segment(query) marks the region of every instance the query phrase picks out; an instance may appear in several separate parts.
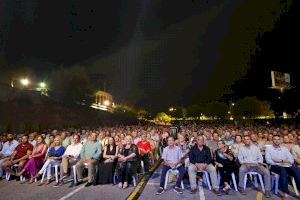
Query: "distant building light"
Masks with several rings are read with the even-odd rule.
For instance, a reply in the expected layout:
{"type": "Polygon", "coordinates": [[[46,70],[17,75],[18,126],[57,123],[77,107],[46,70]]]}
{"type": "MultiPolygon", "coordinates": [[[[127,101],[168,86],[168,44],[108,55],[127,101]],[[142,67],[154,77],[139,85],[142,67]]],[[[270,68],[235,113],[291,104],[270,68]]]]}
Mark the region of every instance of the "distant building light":
{"type": "Polygon", "coordinates": [[[230,120],[234,120],[234,119],[231,115],[230,120]]]}
{"type": "Polygon", "coordinates": [[[233,106],[235,106],[235,103],[230,104],[233,106]]]}
{"type": "Polygon", "coordinates": [[[102,103],[106,106],[109,106],[110,104],[111,103],[107,100],[106,100],[102,103]]]}
{"type": "Polygon", "coordinates": [[[229,112],[228,110],[228,114],[231,114],[230,110],[229,112]]]}

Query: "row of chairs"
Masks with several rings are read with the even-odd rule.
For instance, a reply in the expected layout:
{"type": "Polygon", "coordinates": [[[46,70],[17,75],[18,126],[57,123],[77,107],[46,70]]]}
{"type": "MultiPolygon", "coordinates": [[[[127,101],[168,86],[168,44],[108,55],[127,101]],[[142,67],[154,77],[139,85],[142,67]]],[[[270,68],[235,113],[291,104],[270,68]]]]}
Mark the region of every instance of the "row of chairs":
{"type": "MultiPolygon", "coordinates": [[[[250,175],[250,179],[254,181],[254,185],[257,189],[258,185],[257,178],[258,177],[263,193],[265,193],[265,190],[262,175],[256,172],[249,172],[245,174],[243,181],[244,191],[246,188],[248,177],[250,175]]],[[[272,189],[274,186],[274,192],[277,196],[278,192],[279,180],[279,175],[273,172],[271,172],[271,184],[272,189]]],[[[209,173],[206,171],[197,171],[202,173],[203,175],[203,179],[204,183],[208,188],[210,191],[212,188],[210,182],[209,173]]],[[[169,181],[169,177],[171,173],[175,175],[179,173],[179,172],[180,171],[171,169],[169,170],[168,170],[165,178],[165,182],[164,189],[166,189],[169,181]]],[[[296,195],[299,196],[299,194],[294,177],[291,177],[292,185],[294,189],[296,195]]],[[[232,180],[232,181],[235,191],[238,191],[236,179],[234,173],[231,174],[232,180]]],[[[221,177],[219,173],[218,172],[218,181],[220,185],[221,177]]],[[[181,185],[182,189],[184,189],[184,185],[182,180],[181,185]]],[[[199,181],[199,186],[201,185],[199,181]]]]}

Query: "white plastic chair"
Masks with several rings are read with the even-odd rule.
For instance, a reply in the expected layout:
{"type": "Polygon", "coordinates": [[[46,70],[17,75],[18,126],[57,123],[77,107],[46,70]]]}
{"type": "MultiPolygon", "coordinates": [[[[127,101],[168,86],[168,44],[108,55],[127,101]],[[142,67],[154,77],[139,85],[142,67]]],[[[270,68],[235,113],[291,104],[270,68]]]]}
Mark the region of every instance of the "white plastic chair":
{"type": "MultiPolygon", "coordinates": [[[[73,172],[74,185],[75,184],[77,183],[77,175],[76,168],[76,164],[74,164],[72,168],[73,172]]],[[[84,163],[84,168],[88,169],[88,163],[84,163]]]]}
{"type": "MultiPolygon", "coordinates": [[[[175,173],[179,174],[179,171],[177,169],[173,170],[174,169],[169,169],[166,174],[164,188],[165,190],[167,187],[167,185],[169,181],[169,174],[171,173],[175,173]]],[[[181,186],[183,190],[184,189],[184,185],[182,180],[181,182],[181,186]]]]}
{"type": "MultiPolygon", "coordinates": [[[[231,173],[232,182],[234,187],[235,191],[238,191],[236,180],[235,174],[233,173],[231,173]]],[[[220,186],[221,178],[220,173],[218,173],[218,183],[220,186]]]]}
{"type": "MultiPolygon", "coordinates": [[[[273,188],[274,186],[274,193],[277,194],[278,194],[279,188],[279,175],[274,172],[271,172],[271,185],[272,183],[271,187],[273,188]]],[[[299,196],[299,194],[296,183],[294,177],[291,177],[292,185],[294,189],[296,195],[299,196]]]]}
{"type": "MultiPolygon", "coordinates": [[[[205,178],[203,177],[204,182],[208,187],[210,191],[212,189],[210,181],[209,173],[205,170],[201,171],[197,171],[197,173],[201,173],[199,172],[204,173],[202,174],[206,177],[205,178]]],[[[200,186],[200,183],[199,184],[200,186]]]]}
{"type": "Polygon", "coordinates": [[[257,181],[257,177],[255,176],[258,176],[262,189],[263,193],[265,193],[265,190],[263,180],[262,175],[256,172],[247,172],[244,177],[244,191],[246,188],[247,180],[247,176],[249,175],[253,177],[254,181],[254,184],[257,189],[258,186],[257,181]]]}
{"type": "MultiPolygon", "coordinates": [[[[57,184],[59,182],[58,173],[58,169],[60,165],[60,162],[56,164],[51,167],[54,168],[55,174],[55,178],[57,184]]],[[[41,183],[43,183],[44,179],[46,175],[47,169],[45,169],[42,175],[41,183]]]]}
{"type": "MultiPolygon", "coordinates": [[[[17,174],[19,165],[17,164],[15,164],[11,166],[12,171],[14,168],[15,170],[15,171],[17,174]]],[[[6,176],[6,180],[9,181],[11,176],[11,173],[9,172],[5,172],[6,176]]],[[[20,181],[25,181],[25,177],[21,175],[20,177],[20,181]]]]}

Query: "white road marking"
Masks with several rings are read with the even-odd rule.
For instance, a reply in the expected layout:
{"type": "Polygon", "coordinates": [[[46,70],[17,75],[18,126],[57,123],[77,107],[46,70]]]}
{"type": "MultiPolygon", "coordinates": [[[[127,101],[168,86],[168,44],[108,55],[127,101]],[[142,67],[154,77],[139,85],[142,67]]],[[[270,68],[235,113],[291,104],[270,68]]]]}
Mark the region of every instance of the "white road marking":
{"type": "Polygon", "coordinates": [[[201,200],[205,200],[205,198],[204,191],[202,186],[199,186],[199,199],[201,200]]]}
{"type": "Polygon", "coordinates": [[[86,186],[83,185],[79,187],[78,188],[71,192],[59,199],[60,200],[65,200],[69,198],[73,195],[81,190],[86,186]]]}

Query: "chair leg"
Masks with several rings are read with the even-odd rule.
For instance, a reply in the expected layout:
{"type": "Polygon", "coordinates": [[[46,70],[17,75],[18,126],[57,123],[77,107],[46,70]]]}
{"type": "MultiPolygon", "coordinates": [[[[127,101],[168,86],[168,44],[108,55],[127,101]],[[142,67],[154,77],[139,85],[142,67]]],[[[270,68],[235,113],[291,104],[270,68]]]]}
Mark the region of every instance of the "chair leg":
{"type": "Polygon", "coordinates": [[[5,172],[6,174],[6,180],[9,181],[10,179],[11,173],[9,172],[5,172]]]}
{"type": "Polygon", "coordinates": [[[45,169],[42,175],[41,183],[43,183],[46,173],[47,169],[45,169]]]}
{"type": "Polygon", "coordinates": [[[294,177],[291,177],[293,187],[295,192],[298,197],[299,195],[299,194],[296,183],[294,177]]]}
{"type": "Polygon", "coordinates": [[[209,189],[210,190],[211,190],[211,186],[209,178],[209,176],[208,172],[205,172],[206,182],[207,180],[207,185],[209,189]]]}
{"type": "Polygon", "coordinates": [[[55,176],[56,182],[57,184],[59,180],[58,177],[58,165],[55,165],[55,176]]]}
{"type": "Polygon", "coordinates": [[[220,186],[221,180],[221,178],[220,173],[217,173],[218,186],[219,184],[220,186]]]}
{"type": "Polygon", "coordinates": [[[279,179],[279,177],[275,177],[274,179],[275,183],[274,193],[277,195],[278,193],[279,179]]]}
{"type": "Polygon", "coordinates": [[[235,191],[238,191],[237,186],[235,175],[233,172],[231,175],[233,184],[234,186],[235,191]]]}
{"type": "Polygon", "coordinates": [[[164,189],[168,188],[167,187],[167,186],[169,179],[169,171],[167,171],[165,179],[164,189]]]}
{"type": "Polygon", "coordinates": [[[265,193],[264,183],[263,180],[262,175],[258,174],[259,179],[263,193],[265,193]]]}
{"type": "Polygon", "coordinates": [[[73,179],[75,185],[77,182],[77,178],[76,169],[76,165],[73,165],[72,169],[73,171],[73,179]]]}
{"type": "Polygon", "coordinates": [[[244,179],[244,191],[246,189],[247,179],[247,175],[249,174],[245,174],[244,179]]]}
{"type": "Polygon", "coordinates": [[[184,184],[182,180],[181,183],[181,187],[184,191],[184,184]]]}
{"type": "MultiPolygon", "coordinates": [[[[254,184],[255,188],[258,188],[257,176],[255,174],[253,178],[254,180],[254,184]]],[[[259,176],[259,175],[258,174],[258,176],[259,176]]],[[[259,179],[260,179],[260,178],[259,177],[259,179]]]]}
{"type": "Polygon", "coordinates": [[[136,179],[134,175],[132,175],[133,182],[134,188],[136,185],[136,179]]]}

